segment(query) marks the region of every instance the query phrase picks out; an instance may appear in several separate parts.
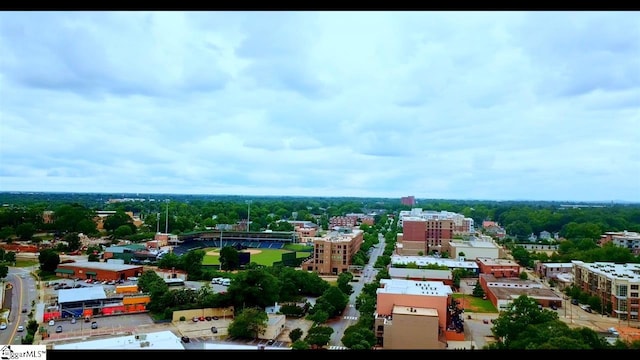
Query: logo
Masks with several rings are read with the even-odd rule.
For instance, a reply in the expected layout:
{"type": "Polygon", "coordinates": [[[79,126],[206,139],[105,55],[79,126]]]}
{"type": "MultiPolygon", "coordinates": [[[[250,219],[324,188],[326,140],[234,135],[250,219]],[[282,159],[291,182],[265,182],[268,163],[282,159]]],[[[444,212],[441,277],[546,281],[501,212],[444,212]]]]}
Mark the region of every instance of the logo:
{"type": "Polygon", "coordinates": [[[46,360],[46,345],[5,345],[0,348],[0,360],[27,360],[31,359],[46,360]]]}

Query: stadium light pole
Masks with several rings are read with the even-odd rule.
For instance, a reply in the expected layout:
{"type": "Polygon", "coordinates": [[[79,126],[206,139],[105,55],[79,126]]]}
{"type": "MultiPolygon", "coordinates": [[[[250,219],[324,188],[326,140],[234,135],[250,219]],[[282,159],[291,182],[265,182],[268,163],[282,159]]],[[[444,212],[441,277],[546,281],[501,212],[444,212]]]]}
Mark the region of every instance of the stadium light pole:
{"type": "Polygon", "coordinates": [[[248,211],[247,228],[247,232],[251,231],[250,230],[250,206],[252,201],[250,200],[246,200],[246,202],[248,205],[248,211]]]}
{"type": "Polygon", "coordinates": [[[168,213],[169,199],[167,199],[165,200],[166,204],[166,211],[165,228],[165,234],[168,234],[168,213]]]}

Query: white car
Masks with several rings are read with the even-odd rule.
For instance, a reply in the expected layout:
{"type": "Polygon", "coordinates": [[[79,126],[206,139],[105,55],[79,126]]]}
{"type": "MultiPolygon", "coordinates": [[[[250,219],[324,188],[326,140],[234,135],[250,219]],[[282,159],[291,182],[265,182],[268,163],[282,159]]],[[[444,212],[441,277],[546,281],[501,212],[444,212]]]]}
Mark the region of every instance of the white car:
{"type": "Polygon", "coordinates": [[[53,319],[49,321],[48,324],[49,326],[53,326],[55,325],[55,321],[53,319]]]}
{"type": "Polygon", "coordinates": [[[24,326],[21,325],[17,327],[17,332],[23,332],[24,330],[24,326]]]}
{"type": "Polygon", "coordinates": [[[4,330],[7,329],[7,325],[6,323],[2,323],[1,325],[0,323],[0,330],[4,330]]]}

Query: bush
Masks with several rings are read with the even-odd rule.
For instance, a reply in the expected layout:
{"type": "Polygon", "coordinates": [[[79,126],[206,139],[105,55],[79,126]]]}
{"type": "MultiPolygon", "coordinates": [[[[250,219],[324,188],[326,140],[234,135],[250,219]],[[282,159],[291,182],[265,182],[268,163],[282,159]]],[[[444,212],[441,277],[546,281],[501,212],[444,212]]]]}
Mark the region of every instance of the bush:
{"type": "Polygon", "coordinates": [[[185,321],[186,320],[185,316],[181,316],[179,320],[181,321],[185,321]]]}

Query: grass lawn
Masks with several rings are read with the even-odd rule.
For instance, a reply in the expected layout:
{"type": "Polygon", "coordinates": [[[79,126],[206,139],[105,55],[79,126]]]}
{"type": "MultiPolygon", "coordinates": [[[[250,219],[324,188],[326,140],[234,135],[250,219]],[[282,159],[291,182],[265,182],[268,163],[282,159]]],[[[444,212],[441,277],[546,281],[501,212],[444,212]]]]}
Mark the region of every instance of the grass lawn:
{"type": "Polygon", "coordinates": [[[33,260],[27,260],[17,259],[16,262],[15,267],[29,267],[40,264],[38,263],[40,262],[33,260]]]}
{"type": "MultiPolygon", "coordinates": [[[[268,266],[272,266],[274,262],[281,261],[281,254],[289,252],[289,251],[281,249],[260,249],[261,252],[258,254],[251,254],[250,261],[256,263],[260,265],[268,266]]],[[[202,263],[204,265],[219,265],[219,255],[210,255],[207,253],[212,252],[219,254],[219,249],[215,248],[211,248],[207,249],[204,249],[207,254],[204,257],[202,263]]],[[[307,252],[297,252],[296,255],[299,258],[305,258],[310,254],[307,252]]]]}
{"type": "Polygon", "coordinates": [[[460,301],[465,311],[480,313],[496,313],[498,312],[490,300],[484,300],[480,297],[476,297],[469,295],[465,295],[457,293],[453,294],[453,298],[460,301]]]}

